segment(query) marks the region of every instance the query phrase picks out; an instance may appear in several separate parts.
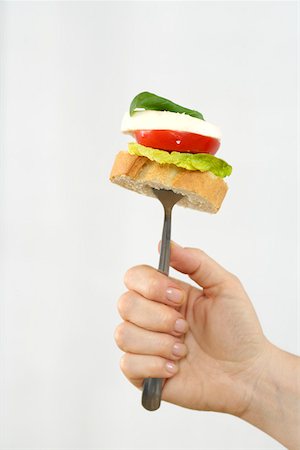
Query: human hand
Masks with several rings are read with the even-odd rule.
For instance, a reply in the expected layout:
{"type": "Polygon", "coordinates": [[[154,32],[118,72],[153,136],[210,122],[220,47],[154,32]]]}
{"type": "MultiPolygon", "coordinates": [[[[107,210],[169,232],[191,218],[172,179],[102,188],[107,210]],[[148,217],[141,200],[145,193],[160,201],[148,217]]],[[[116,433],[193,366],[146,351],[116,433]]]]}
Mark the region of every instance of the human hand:
{"type": "Polygon", "coordinates": [[[183,248],[173,243],[171,247],[170,264],[174,269],[187,275],[198,284],[198,288],[160,273],[156,269],[144,265],[133,267],[126,273],[124,281],[128,291],[120,297],[118,305],[120,314],[124,321],[118,327],[115,334],[116,343],[125,353],[121,361],[121,368],[127,378],[137,387],[142,388],[144,377],[165,378],[161,399],[187,408],[225,412],[240,416],[247,410],[252,398],[252,394],[264,368],[270,344],[264,336],[253,307],[239,280],[199,249],[183,248]],[[175,331],[175,322],[179,328],[175,331]],[[176,295],[177,301],[171,299],[176,295]]]}

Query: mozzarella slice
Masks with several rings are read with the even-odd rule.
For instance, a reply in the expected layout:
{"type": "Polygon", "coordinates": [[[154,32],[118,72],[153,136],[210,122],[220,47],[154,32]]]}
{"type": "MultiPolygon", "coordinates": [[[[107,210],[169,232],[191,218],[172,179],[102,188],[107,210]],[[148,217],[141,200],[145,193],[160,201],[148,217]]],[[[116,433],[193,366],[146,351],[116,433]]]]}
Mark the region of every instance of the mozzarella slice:
{"type": "Polygon", "coordinates": [[[184,113],[177,113],[166,111],[161,111],[143,110],[143,111],[135,111],[131,117],[128,111],[122,119],[121,127],[121,131],[126,134],[132,134],[132,132],[139,130],[169,130],[196,133],[200,135],[212,137],[221,140],[221,133],[218,127],[208,122],[188,115],[184,113]]]}

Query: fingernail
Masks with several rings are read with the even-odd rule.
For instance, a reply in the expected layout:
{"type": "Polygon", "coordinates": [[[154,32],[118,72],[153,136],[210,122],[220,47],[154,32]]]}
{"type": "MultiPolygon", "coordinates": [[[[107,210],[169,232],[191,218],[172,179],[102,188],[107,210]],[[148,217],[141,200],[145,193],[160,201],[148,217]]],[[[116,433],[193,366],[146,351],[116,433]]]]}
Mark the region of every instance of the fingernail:
{"type": "Polygon", "coordinates": [[[171,240],[170,243],[171,248],[172,246],[180,248],[182,248],[182,246],[181,246],[177,243],[175,241],[171,240]]]}
{"type": "Polygon", "coordinates": [[[170,301],[174,302],[174,303],[178,304],[182,303],[184,295],[183,291],[179,289],[175,288],[168,288],[166,291],[166,298],[170,301]]]}
{"type": "Polygon", "coordinates": [[[173,345],[172,352],[175,356],[184,356],[186,353],[186,345],[182,343],[176,343],[173,345]]]}
{"type": "Polygon", "coordinates": [[[187,322],[183,319],[177,319],[174,326],[174,330],[180,333],[183,333],[187,331],[188,327],[188,326],[187,322]]]}
{"type": "Polygon", "coordinates": [[[166,368],[168,372],[173,373],[175,373],[177,371],[177,367],[176,364],[170,361],[169,360],[166,364],[166,368]]]}

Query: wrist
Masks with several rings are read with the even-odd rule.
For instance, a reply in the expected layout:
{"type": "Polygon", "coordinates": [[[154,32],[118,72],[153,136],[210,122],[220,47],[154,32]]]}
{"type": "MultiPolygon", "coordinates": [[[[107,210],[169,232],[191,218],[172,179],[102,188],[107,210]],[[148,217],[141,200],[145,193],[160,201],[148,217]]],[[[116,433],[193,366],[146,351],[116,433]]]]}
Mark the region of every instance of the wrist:
{"type": "Polygon", "coordinates": [[[299,449],[300,445],[300,434],[298,430],[300,422],[300,358],[294,355],[285,352],[268,342],[265,349],[264,355],[260,361],[260,365],[256,375],[258,375],[252,379],[256,380],[248,387],[249,393],[249,402],[247,407],[239,417],[259,428],[277,440],[290,449],[299,449]]]}

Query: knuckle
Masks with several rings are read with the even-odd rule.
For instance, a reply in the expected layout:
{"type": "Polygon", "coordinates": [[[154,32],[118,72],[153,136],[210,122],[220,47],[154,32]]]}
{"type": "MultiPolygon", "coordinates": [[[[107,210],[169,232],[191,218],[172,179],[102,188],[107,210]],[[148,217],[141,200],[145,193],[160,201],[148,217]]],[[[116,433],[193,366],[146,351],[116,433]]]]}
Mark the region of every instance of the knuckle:
{"type": "Polygon", "coordinates": [[[135,267],[132,267],[126,271],[124,275],[124,279],[123,279],[125,286],[129,287],[128,286],[128,285],[130,282],[130,280],[132,276],[132,272],[134,271],[135,267]]]}
{"type": "Polygon", "coordinates": [[[174,324],[176,320],[176,318],[178,318],[176,313],[171,310],[167,310],[169,311],[164,311],[164,312],[161,317],[161,325],[164,331],[173,331],[174,324]]]}
{"type": "Polygon", "coordinates": [[[153,356],[148,359],[148,370],[151,375],[157,374],[159,373],[162,366],[161,359],[162,361],[162,358],[158,356],[153,356]]]}
{"type": "Polygon", "coordinates": [[[179,341],[175,338],[169,335],[162,339],[160,343],[160,348],[162,349],[161,354],[161,356],[166,357],[174,356],[173,355],[173,347],[176,342],[178,342],[179,341]]]}
{"type": "Polygon", "coordinates": [[[157,357],[153,363],[154,368],[155,372],[160,373],[166,372],[165,371],[165,365],[166,361],[165,358],[161,357],[158,358],[157,357]]]}
{"type": "Polygon", "coordinates": [[[130,291],[127,291],[121,295],[118,301],[118,309],[119,313],[122,318],[126,318],[131,307],[132,299],[132,295],[130,291]]]}
{"type": "Polygon", "coordinates": [[[126,353],[121,357],[120,362],[120,368],[123,373],[126,377],[130,377],[131,372],[130,357],[131,356],[126,353]]]}
{"type": "Polygon", "coordinates": [[[133,378],[135,378],[137,374],[136,373],[136,369],[134,361],[129,353],[124,353],[121,358],[120,361],[120,368],[123,373],[128,379],[133,378]]]}
{"type": "Polygon", "coordinates": [[[206,254],[205,251],[201,249],[197,248],[198,249],[191,249],[194,250],[197,255],[201,257],[206,256],[207,256],[207,252],[206,254]]]}
{"type": "Polygon", "coordinates": [[[146,294],[149,299],[156,298],[161,290],[161,283],[159,279],[156,274],[152,274],[150,278],[149,276],[147,290],[147,294],[146,294]]]}
{"type": "Polygon", "coordinates": [[[115,341],[119,348],[123,349],[125,345],[126,341],[126,336],[127,332],[126,328],[126,324],[125,322],[121,322],[117,327],[115,331],[114,337],[115,341]]]}
{"type": "Polygon", "coordinates": [[[243,287],[241,282],[239,278],[234,274],[229,272],[224,283],[222,288],[223,290],[224,293],[225,291],[228,295],[232,296],[233,294],[236,295],[242,291],[243,291],[243,287]]]}
{"type": "Polygon", "coordinates": [[[138,274],[146,268],[148,268],[148,266],[144,265],[137,265],[128,269],[124,275],[124,279],[123,280],[125,285],[128,289],[132,288],[133,282],[134,279],[137,278],[138,274]]]}
{"type": "Polygon", "coordinates": [[[187,249],[191,251],[192,255],[193,253],[195,257],[196,257],[199,262],[203,260],[204,257],[208,256],[206,252],[201,249],[197,248],[187,247],[187,249]]]}
{"type": "Polygon", "coordinates": [[[168,315],[167,314],[163,314],[160,319],[161,326],[164,331],[165,331],[169,330],[170,326],[170,323],[171,321],[168,315]]]}
{"type": "Polygon", "coordinates": [[[241,285],[240,279],[235,274],[231,273],[229,273],[229,281],[234,285],[241,285]]]}

